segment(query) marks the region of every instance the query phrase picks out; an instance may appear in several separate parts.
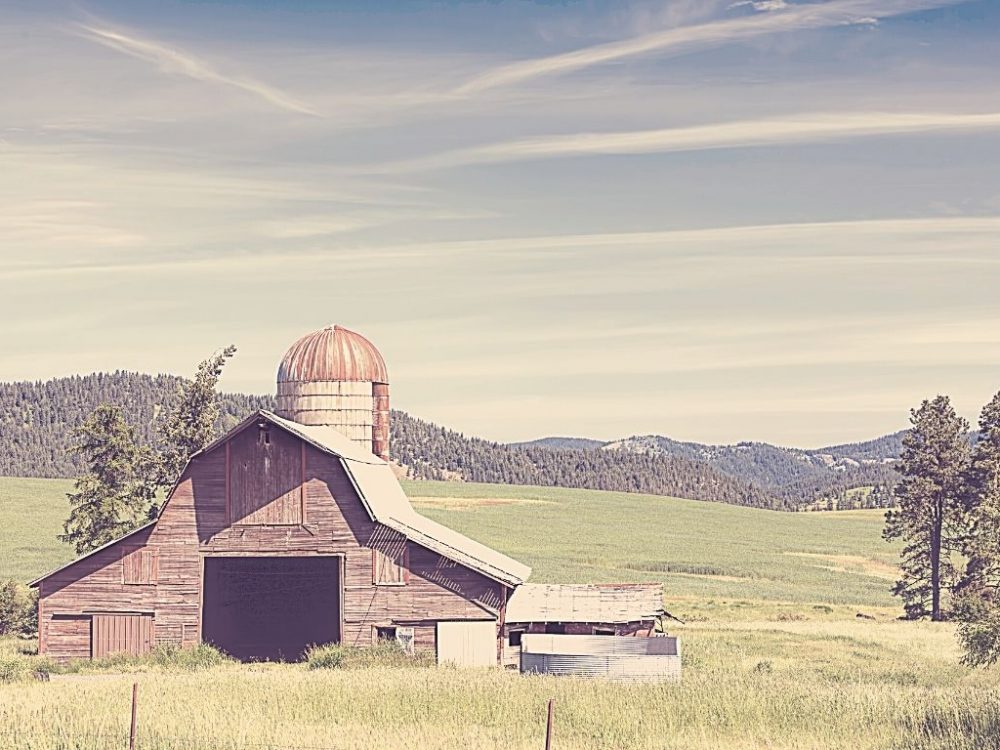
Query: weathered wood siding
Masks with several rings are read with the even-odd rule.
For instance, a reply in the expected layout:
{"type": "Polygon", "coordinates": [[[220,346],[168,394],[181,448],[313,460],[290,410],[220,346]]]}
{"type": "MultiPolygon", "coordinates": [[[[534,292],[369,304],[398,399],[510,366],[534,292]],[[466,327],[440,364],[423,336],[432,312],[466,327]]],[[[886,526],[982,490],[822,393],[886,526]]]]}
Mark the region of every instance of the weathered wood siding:
{"type": "Polygon", "coordinates": [[[268,445],[259,440],[258,429],[252,425],[209,452],[193,459],[169,498],[156,524],[42,581],[39,606],[42,649],[56,659],[80,656],[79,636],[66,625],[54,625],[52,615],[106,612],[155,614],[155,642],[190,646],[200,640],[203,560],[204,556],[339,555],[343,562],[343,643],[359,645],[371,644],[375,625],[413,626],[417,649],[434,649],[437,620],[496,619],[502,605],[504,586],[410,541],[405,542],[408,574],[404,585],[374,586],[372,547],[394,547],[403,542],[398,533],[371,521],[339,460],[272,426],[268,445]],[[156,558],[156,585],[125,584],[122,556],[147,547],[156,558]],[[274,521],[274,525],[249,524],[247,519],[274,521]],[[299,508],[301,523],[286,524],[299,508]]]}
{"type": "Polygon", "coordinates": [[[153,616],[148,614],[96,614],[92,616],[91,631],[91,654],[95,658],[121,653],[137,656],[148,653],[155,644],[155,624],[153,616]]]}

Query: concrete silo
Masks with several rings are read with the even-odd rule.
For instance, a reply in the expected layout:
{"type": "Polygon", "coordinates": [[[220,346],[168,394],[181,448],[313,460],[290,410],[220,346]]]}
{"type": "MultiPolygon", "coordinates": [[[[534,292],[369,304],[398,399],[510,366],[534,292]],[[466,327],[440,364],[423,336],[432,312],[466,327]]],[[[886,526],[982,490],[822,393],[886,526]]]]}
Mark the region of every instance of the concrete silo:
{"type": "Polygon", "coordinates": [[[277,376],[277,415],[303,424],[331,426],[374,453],[387,461],[389,453],[389,389],[387,371],[383,357],[372,343],[359,334],[339,326],[332,325],[302,337],[291,346],[280,363],[277,376]]]}

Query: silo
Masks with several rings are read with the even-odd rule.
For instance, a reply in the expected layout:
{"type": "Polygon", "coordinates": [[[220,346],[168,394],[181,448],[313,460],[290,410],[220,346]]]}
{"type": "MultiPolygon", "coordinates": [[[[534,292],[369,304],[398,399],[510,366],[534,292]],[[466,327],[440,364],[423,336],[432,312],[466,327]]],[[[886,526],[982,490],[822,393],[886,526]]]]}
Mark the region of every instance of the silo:
{"type": "Polygon", "coordinates": [[[359,334],[339,326],[329,326],[304,336],[294,343],[285,354],[278,368],[276,413],[280,416],[307,425],[321,425],[333,427],[384,459],[389,459],[389,389],[387,371],[382,356],[372,343],[359,334]]]}

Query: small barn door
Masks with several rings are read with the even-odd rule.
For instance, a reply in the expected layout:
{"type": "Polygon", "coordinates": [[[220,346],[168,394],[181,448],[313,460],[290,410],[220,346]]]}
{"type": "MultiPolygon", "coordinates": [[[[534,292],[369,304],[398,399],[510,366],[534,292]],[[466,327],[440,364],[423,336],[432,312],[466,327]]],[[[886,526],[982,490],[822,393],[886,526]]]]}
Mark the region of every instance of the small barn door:
{"type": "Polygon", "coordinates": [[[123,653],[136,656],[148,653],[155,644],[154,618],[150,614],[102,614],[92,616],[92,631],[91,656],[97,658],[118,653],[123,653]]]}
{"type": "Polygon", "coordinates": [[[437,664],[451,663],[460,666],[492,666],[497,664],[496,625],[495,621],[454,621],[454,622],[437,622],[437,664]]]}

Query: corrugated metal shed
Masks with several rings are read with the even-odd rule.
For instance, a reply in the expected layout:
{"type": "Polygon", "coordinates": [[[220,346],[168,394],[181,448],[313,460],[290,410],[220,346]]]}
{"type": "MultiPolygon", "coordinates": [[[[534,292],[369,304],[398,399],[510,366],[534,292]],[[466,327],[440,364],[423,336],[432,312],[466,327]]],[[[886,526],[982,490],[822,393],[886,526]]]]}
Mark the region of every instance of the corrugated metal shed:
{"type": "Polygon", "coordinates": [[[387,369],[383,357],[373,344],[362,335],[339,326],[330,326],[302,337],[289,348],[280,363],[277,378],[278,383],[310,381],[363,381],[377,383],[388,383],[387,369]]]}
{"type": "Polygon", "coordinates": [[[508,601],[506,613],[506,623],[556,622],[627,623],[654,619],[664,613],[662,583],[640,583],[636,584],[525,584],[516,589],[508,601]]]}

